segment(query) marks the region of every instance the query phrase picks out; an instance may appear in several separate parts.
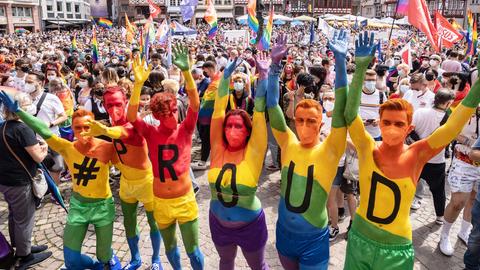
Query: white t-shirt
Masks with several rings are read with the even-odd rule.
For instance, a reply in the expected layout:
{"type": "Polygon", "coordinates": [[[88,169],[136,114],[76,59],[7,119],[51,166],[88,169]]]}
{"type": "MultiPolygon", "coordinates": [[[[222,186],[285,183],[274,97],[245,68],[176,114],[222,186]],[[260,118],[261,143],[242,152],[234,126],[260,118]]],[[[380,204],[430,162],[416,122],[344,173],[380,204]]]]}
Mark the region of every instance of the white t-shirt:
{"type": "MultiPolygon", "coordinates": [[[[321,128],[320,134],[321,138],[322,141],[326,139],[326,137],[330,134],[331,128],[332,118],[327,116],[326,113],[323,113],[322,115],[322,119],[323,125],[321,128]]],[[[338,167],[341,167],[345,165],[345,153],[344,153],[341,158],[339,162],[338,167]]]]}
{"type": "MultiPolygon", "coordinates": [[[[377,90],[375,92],[371,94],[367,94],[362,91],[361,98],[361,102],[359,110],[359,114],[362,120],[366,120],[370,119],[379,120],[379,109],[381,100],[380,95],[383,95],[383,102],[387,101],[384,93],[377,90]]],[[[367,125],[365,127],[367,131],[373,138],[377,138],[381,136],[381,132],[379,126],[367,125]]]]}
{"type": "MultiPolygon", "coordinates": [[[[478,137],[478,132],[480,132],[480,130],[476,130],[480,128],[480,117],[478,120],[474,112],[469,121],[466,123],[461,132],[460,135],[467,137],[470,141],[474,142],[478,137]]],[[[471,149],[472,145],[466,145],[458,143],[455,146],[455,150],[466,155],[468,155],[471,149]]]]}
{"type": "MultiPolygon", "coordinates": [[[[413,115],[413,119],[412,123],[415,127],[415,131],[422,140],[432,134],[440,125],[440,123],[445,116],[445,112],[437,110],[433,108],[421,108],[416,111],[413,115]]],[[[428,161],[428,163],[438,164],[445,163],[445,157],[444,153],[445,149],[443,149],[440,153],[428,161]]]]}
{"type": "MultiPolygon", "coordinates": [[[[37,117],[43,121],[48,125],[57,119],[59,115],[65,113],[63,105],[60,100],[57,96],[49,93],[46,93],[45,99],[41,105],[40,109],[37,113],[37,117]]],[[[56,135],[60,135],[58,126],[54,126],[50,128],[51,132],[56,135]]],[[[36,107],[40,100],[42,95],[39,95],[34,99],[33,103],[36,107]]]]}
{"type": "Polygon", "coordinates": [[[433,106],[434,99],[435,95],[434,93],[428,90],[424,93],[422,93],[419,91],[414,90],[410,90],[405,93],[405,94],[403,98],[404,99],[410,103],[413,107],[413,111],[415,112],[417,110],[421,108],[429,108],[433,106]]]}

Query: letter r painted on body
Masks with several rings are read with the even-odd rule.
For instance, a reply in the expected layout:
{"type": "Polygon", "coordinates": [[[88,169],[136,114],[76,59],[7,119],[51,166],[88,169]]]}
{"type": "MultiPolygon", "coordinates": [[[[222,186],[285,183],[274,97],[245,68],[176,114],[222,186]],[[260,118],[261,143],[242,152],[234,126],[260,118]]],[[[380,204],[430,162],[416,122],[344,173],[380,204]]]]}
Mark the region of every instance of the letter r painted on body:
{"type": "Polygon", "coordinates": [[[174,144],[170,144],[166,145],[159,145],[158,148],[158,157],[159,177],[161,182],[165,182],[165,174],[164,169],[167,169],[170,175],[170,177],[173,181],[177,181],[178,179],[173,164],[178,160],[179,156],[178,146],[174,144]],[[171,151],[173,152],[173,156],[169,159],[168,160],[163,158],[164,156],[164,151],[171,151]]]}

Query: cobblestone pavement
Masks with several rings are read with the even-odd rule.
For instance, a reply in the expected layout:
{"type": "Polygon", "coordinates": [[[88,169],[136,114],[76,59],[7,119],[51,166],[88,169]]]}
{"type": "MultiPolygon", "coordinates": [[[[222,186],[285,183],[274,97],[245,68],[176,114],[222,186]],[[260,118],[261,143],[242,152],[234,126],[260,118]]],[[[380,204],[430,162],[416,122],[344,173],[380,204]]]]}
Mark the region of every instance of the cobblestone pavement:
{"type": "MultiPolygon", "coordinates": [[[[413,240],[415,251],[415,269],[463,269],[463,257],[466,247],[457,237],[460,225],[460,217],[451,230],[451,239],[455,249],[455,254],[451,257],[444,256],[439,252],[438,244],[441,227],[435,224],[435,216],[432,199],[429,197],[423,200],[422,208],[412,212],[411,217],[413,232],[413,240]]],[[[62,251],[63,231],[66,219],[66,211],[48,201],[36,214],[36,224],[33,234],[33,244],[47,244],[53,253],[52,257],[34,268],[38,270],[42,269],[59,269],[63,264],[63,255],[62,251]]],[[[280,197],[279,172],[272,173],[264,172],[258,190],[258,195],[263,205],[266,216],[269,236],[266,249],[266,259],[271,269],[282,269],[275,248],[275,224],[277,217],[277,205],[280,197]]],[[[200,212],[199,216],[200,240],[201,249],[205,256],[205,269],[218,269],[218,255],[211,240],[208,222],[209,194],[206,176],[206,172],[196,172],[197,179],[200,184],[200,191],[197,196],[200,212]]],[[[117,216],[115,221],[112,247],[124,266],[129,260],[130,256],[127,242],[124,234],[123,219],[118,198],[118,184],[114,184],[112,188],[116,201],[117,216]]],[[[331,244],[330,253],[330,269],[343,269],[346,246],[345,233],[349,218],[347,217],[340,225],[341,232],[336,241],[331,244]]],[[[138,218],[141,235],[140,245],[143,263],[142,269],[149,269],[150,257],[152,253],[149,237],[149,228],[144,210],[140,208],[138,218]]],[[[90,227],[84,242],[82,251],[94,256],[95,252],[95,237],[93,227],[90,227]]],[[[8,211],[7,204],[2,200],[0,204],[0,231],[8,236],[8,211]]],[[[237,255],[236,269],[249,269],[240,250],[237,255]]],[[[185,269],[190,269],[190,264],[183,248],[181,248],[182,264],[185,269]]],[[[161,257],[164,269],[171,269],[164,252],[164,247],[162,242],[161,257]]],[[[68,202],[70,194],[69,183],[60,185],[68,202]]],[[[197,156],[198,149],[194,149],[194,156],[197,156]]],[[[182,238],[179,234],[179,244],[182,238]]]]}

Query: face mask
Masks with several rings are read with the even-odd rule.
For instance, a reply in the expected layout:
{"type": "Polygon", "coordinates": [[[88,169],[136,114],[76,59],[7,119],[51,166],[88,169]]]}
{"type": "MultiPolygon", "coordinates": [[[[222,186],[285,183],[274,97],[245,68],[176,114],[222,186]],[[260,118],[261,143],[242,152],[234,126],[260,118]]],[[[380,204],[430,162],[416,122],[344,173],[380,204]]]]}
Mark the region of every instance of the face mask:
{"type": "Polygon", "coordinates": [[[26,93],[31,93],[35,92],[36,88],[35,84],[30,83],[26,83],[24,86],[24,89],[26,93]]]}
{"type": "Polygon", "coordinates": [[[245,72],[245,68],[242,66],[243,67],[238,67],[237,70],[238,72],[243,73],[245,72]]]}
{"type": "Polygon", "coordinates": [[[130,79],[133,83],[135,80],[135,76],[133,75],[132,76],[131,74],[130,79]]]}
{"type": "Polygon", "coordinates": [[[206,71],[203,71],[203,75],[207,78],[209,77],[206,71]]]}
{"type": "Polygon", "coordinates": [[[374,93],[376,89],[375,90],[375,86],[376,82],[374,81],[367,81],[365,82],[364,83],[364,88],[365,92],[369,94],[374,93]]]}
{"type": "Polygon", "coordinates": [[[77,67],[77,71],[79,72],[83,72],[84,71],[84,67],[82,65],[81,67],[77,67]]]}
{"type": "Polygon", "coordinates": [[[172,75],[171,74],[170,79],[174,80],[178,82],[180,82],[180,76],[176,75],[172,75]]]}
{"type": "Polygon", "coordinates": [[[403,70],[398,70],[398,76],[403,77],[405,76],[405,74],[403,70]]]}
{"type": "Polygon", "coordinates": [[[332,64],[329,68],[329,71],[332,72],[336,69],[335,68],[332,64]]]}
{"type": "Polygon", "coordinates": [[[20,69],[21,71],[25,73],[29,71],[29,67],[27,66],[22,66],[20,69]]]}
{"type": "Polygon", "coordinates": [[[10,87],[14,87],[15,85],[14,81],[12,80],[6,83],[6,85],[10,87]]]}
{"type": "Polygon", "coordinates": [[[112,62],[114,64],[118,64],[119,62],[119,60],[117,59],[113,59],[112,62]]]}
{"type": "Polygon", "coordinates": [[[409,86],[407,85],[400,85],[400,89],[399,87],[400,92],[404,94],[409,90],[409,86]]]}
{"type": "Polygon", "coordinates": [[[25,110],[28,114],[33,115],[35,115],[37,111],[37,109],[35,105],[33,104],[32,104],[28,106],[25,110]]]}
{"type": "Polygon", "coordinates": [[[406,133],[404,129],[398,128],[394,126],[389,126],[387,127],[383,127],[381,130],[383,141],[385,143],[388,145],[392,146],[400,144],[404,144],[403,143],[406,137],[406,133]]]}
{"type": "Polygon", "coordinates": [[[395,59],[394,62],[395,67],[396,66],[400,64],[400,60],[395,59]]]}
{"type": "Polygon", "coordinates": [[[333,111],[334,107],[334,102],[330,101],[324,101],[323,104],[324,109],[328,112],[333,111]]]}
{"type": "Polygon", "coordinates": [[[301,65],[302,61],[300,60],[295,60],[294,64],[295,62],[295,65],[301,65]]]}
{"type": "Polygon", "coordinates": [[[79,86],[82,88],[88,87],[86,86],[88,85],[87,82],[81,81],[78,83],[78,87],[79,86]]]}
{"type": "Polygon", "coordinates": [[[429,63],[431,67],[436,67],[438,65],[436,60],[430,60],[429,63]]]}
{"type": "Polygon", "coordinates": [[[314,62],[313,60],[313,65],[321,65],[321,61],[315,60],[314,62]]]}
{"type": "Polygon", "coordinates": [[[57,77],[54,75],[52,76],[47,76],[48,81],[51,81],[55,79],[57,77]]]}
{"type": "Polygon", "coordinates": [[[433,75],[435,74],[426,74],[425,77],[427,81],[433,81],[435,76],[433,75]]]}
{"type": "Polygon", "coordinates": [[[242,82],[235,82],[234,84],[234,88],[236,92],[240,92],[244,90],[244,83],[242,82]]]}

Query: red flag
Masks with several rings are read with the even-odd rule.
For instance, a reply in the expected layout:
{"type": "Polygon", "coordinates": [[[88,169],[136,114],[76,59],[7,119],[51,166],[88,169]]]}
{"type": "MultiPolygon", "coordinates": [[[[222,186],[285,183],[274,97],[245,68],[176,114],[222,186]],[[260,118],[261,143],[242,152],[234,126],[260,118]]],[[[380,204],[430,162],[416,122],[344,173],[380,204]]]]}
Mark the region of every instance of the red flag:
{"type": "MultiPolygon", "coordinates": [[[[442,16],[440,12],[436,11],[435,14],[435,22],[439,37],[439,43],[440,43],[446,47],[449,48],[453,47],[454,43],[462,39],[463,38],[461,34],[449,23],[447,19],[442,16]]],[[[439,47],[441,47],[440,44],[439,47]]]]}
{"type": "Polygon", "coordinates": [[[405,64],[409,65],[410,69],[412,69],[412,65],[411,50],[410,42],[408,42],[400,52],[400,55],[402,59],[405,64]]]}
{"type": "Polygon", "coordinates": [[[417,28],[424,33],[431,44],[435,51],[439,51],[438,45],[438,34],[436,29],[434,26],[430,16],[428,8],[424,0],[410,0],[408,7],[408,19],[410,24],[417,28]]]}
{"type": "Polygon", "coordinates": [[[153,18],[156,18],[160,12],[161,12],[160,7],[157,6],[153,1],[154,0],[147,0],[149,5],[150,16],[153,18]]]}

